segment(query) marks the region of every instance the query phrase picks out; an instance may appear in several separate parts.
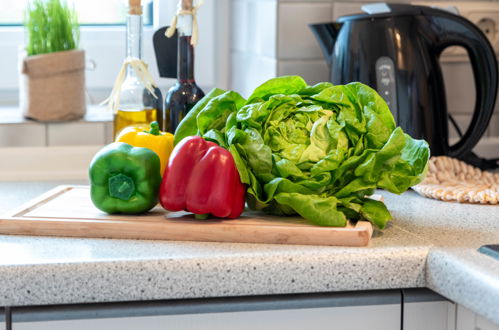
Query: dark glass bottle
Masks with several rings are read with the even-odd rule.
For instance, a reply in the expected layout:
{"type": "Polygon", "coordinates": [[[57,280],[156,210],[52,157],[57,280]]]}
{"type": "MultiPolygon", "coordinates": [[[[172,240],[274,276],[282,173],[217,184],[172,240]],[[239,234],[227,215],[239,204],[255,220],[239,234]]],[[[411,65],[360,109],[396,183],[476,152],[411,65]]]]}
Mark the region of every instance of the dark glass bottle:
{"type": "Polygon", "coordinates": [[[188,112],[205,94],[197,85],[194,78],[194,49],[191,44],[192,26],[192,15],[184,15],[179,17],[178,30],[178,47],[177,70],[177,81],[175,85],[170,88],[165,98],[165,120],[169,121],[168,126],[168,131],[174,133],[178,125],[188,112]]]}

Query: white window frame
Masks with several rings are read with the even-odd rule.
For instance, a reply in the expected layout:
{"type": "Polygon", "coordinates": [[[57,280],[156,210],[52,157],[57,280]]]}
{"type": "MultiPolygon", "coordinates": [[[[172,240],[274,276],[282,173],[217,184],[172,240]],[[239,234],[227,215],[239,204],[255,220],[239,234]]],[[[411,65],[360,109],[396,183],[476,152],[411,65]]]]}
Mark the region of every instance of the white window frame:
{"type": "MultiPolygon", "coordinates": [[[[230,0],[206,0],[198,13],[199,30],[200,34],[198,46],[196,47],[195,72],[197,82],[206,92],[213,87],[228,88],[229,82],[228,74],[229,62],[229,24],[230,0]]],[[[86,72],[86,87],[89,94],[91,103],[97,103],[101,101],[108,95],[125,55],[125,26],[81,26],[80,48],[85,49],[89,68],[86,72]],[[96,63],[95,69],[91,70],[90,61],[96,63]]],[[[17,104],[19,77],[19,60],[24,42],[24,28],[19,26],[0,27],[0,106],[17,104]]],[[[162,26],[169,25],[172,17],[176,10],[177,0],[154,0],[153,25],[144,27],[144,60],[149,64],[150,70],[165,95],[169,87],[174,83],[174,79],[159,78],[152,41],[153,32],[162,26]]]]}

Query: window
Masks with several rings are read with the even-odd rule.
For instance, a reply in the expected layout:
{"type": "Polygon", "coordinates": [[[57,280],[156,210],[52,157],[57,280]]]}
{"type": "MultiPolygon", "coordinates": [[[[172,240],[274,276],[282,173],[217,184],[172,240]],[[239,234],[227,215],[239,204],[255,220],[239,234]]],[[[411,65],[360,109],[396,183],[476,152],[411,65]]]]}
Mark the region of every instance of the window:
{"type": "MultiPolygon", "coordinates": [[[[79,11],[81,24],[80,47],[85,50],[86,58],[89,63],[86,73],[86,87],[92,103],[98,103],[108,96],[125,55],[125,25],[127,0],[70,0],[83,7],[79,11]],[[97,7],[103,16],[93,15],[97,7]],[[121,5],[121,18],[115,15],[121,5]],[[91,62],[97,65],[93,69],[91,62]]],[[[215,86],[227,89],[227,60],[228,48],[229,0],[206,0],[198,12],[199,32],[199,42],[196,48],[196,78],[200,86],[206,91],[215,86]]],[[[0,0],[0,52],[1,56],[0,67],[0,105],[16,105],[18,101],[19,67],[18,63],[24,44],[24,28],[19,24],[27,0],[0,0]]],[[[144,60],[149,66],[151,72],[164,94],[174,80],[159,78],[152,41],[153,34],[158,28],[168,25],[176,9],[177,0],[142,0],[145,14],[144,21],[150,20],[144,29],[144,60]]]]}
{"type": "MultiPolygon", "coordinates": [[[[126,22],[127,2],[122,0],[67,0],[67,3],[75,8],[78,14],[80,25],[124,25],[126,22]]],[[[22,25],[25,9],[31,0],[3,0],[0,15],[0,25],[22,25]]],[[[153,0],[143,0],[143,16],[145,25],[152,25],[153,21],[153,0]]]]}

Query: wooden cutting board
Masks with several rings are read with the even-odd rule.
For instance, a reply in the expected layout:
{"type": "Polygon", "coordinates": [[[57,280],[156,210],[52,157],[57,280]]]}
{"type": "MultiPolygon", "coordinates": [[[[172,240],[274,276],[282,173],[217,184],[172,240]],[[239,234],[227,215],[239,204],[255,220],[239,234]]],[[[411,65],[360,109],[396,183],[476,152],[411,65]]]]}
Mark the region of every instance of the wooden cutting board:
{"type": "Polygon", "coordinates": [[[221,242],[288,244],[354,246],[364,246],[368,244],[373,232],[372,224],[365,221],[351,222],[344,228],[312,226],[304,219],[297,217],[283,217],[271,216],[258,212],[245,212],[239,219],[219,219],[195,220],[192,214],[185,212],[166,212],[159,205],[145,215],[109,215],[95,208],[91,201],[89,186],[59,186],[7,214],[0,217],[0,234],[102,238],[167,240],[221,242]]]}

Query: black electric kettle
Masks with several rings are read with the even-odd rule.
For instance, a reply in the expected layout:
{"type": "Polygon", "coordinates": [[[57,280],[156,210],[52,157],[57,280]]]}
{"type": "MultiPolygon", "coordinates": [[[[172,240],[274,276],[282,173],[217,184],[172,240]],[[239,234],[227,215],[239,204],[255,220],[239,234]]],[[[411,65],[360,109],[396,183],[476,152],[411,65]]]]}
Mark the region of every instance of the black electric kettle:
{"type": "Polygon", "coordinates": [[[428,7],[397,4],[381,4],[383,8],[376,13],[369,13],[340,17],[337,22],[310,25],[331,68],[331,83],[342,84],[354,81],[360,81],[376,89],[387,102],[398,124],[409,134],[415,138],[423,138],[429,143],[432,155],[445,155],[457,158],[484,169],[497,167],[496,161],[481,159],[471,152],[486,130],[494,109],[498,84],[498,71],[495,53],[486,37],[475,25],[464,18],[446,11],[428,7]],[[475,80],[476,94],[476,104],[470,125],[458,143],[449,146],[448,129],[448,117],[443,80],[438,59],[444,49],[453,45],[463,46],[469,54],[475,80]]]}

